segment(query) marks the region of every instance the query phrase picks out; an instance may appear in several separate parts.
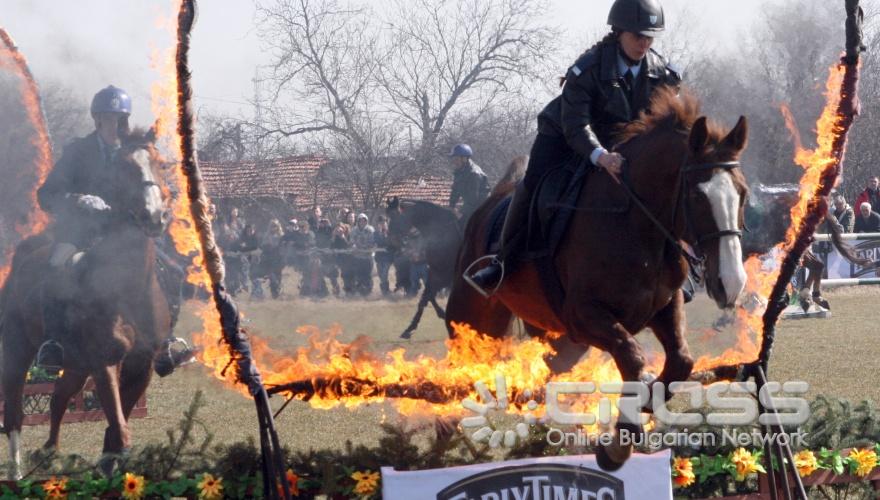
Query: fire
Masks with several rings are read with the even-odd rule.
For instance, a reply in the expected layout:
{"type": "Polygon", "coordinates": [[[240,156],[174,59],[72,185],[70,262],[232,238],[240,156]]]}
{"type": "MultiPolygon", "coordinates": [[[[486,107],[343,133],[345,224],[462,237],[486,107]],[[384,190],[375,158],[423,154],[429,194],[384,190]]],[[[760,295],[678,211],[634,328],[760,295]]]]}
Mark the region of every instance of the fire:
{"type": "MultiPolygon", "coordinates": [[[[0,47],[0,68],[16,75],[19,79],[19,90],[28,121],[34,131],[29,140],[35,151],[32,162],[33,171],[35,175],[34,186],[30,194],[30,208],[25,223],[16,222],[15,231],[24,239],[42,232],[48,223],[48,216],[40,209],[36,194],[36,188],[44,183],[52,164],[52,149],[45,117],[43,110],[38,87],[29,69],[26,58],[17,48],[14,42],[4,30],[0,27],[0,38],[4,42],[0,47]]],[[[10,271],[9,264],[5,264],[0,270],[0,287],[4,282],[10,271]]],[[[10,263],[13,250],[9,248],[6,252],[3,262],[10,263]]]]}

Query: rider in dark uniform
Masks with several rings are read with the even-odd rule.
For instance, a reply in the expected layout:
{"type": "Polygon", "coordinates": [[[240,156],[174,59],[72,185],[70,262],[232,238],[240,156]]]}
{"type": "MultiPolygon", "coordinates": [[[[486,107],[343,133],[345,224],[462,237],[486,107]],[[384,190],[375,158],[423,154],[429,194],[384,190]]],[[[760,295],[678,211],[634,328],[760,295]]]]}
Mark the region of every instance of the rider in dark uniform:
{"type": "MultiPolygon", "coordinates": [[[[96,130],[87,136],[73,141],[65,150],[37,194],[41,208],[52,215],[55,220],[53,227],[54,244],[49,261],[49,274],[58,279],[47,279],[42,290],[43,321],[46,340],[37,354],[37,365],[55,371],[63,365],[63,350],[59,341],[66,331],[66,307],[70,297],[72,276],[84,250],[99,236],[110,221],[112,207],[120,205],[117,200],[119,193],[112,189],[115,185],[113,164],[122,141],[130,132],[128,120],[132,109],[131,97],[123,90],[109,85],[94,96],[90,108],[96,130]]],[[[157,358],[157,371],[159,365],[169,360],[157,358]]],[[[168,344],[177,340],[168,338],[168,344]]],[[[180,364],[176,358],[172,364],[180,364]]],[[[170,354],[167,348],[161,351],[170,354]]]]}
{"type": "Polygon", "coordinates": [[[517,185],[505,221],[501,237],[502,249],[489,265],[466,279],[483,294],[497,287],[503,274],[504,265],[515,262],[518,249],[525,235],[520,229],[525,227],[531,197],[537,184],[548,170],[561,167],[572,161],[586,161],[614,176],[620,175],[624,158],[613,151],[615,134],[620,127],[635,119],[649,104],[653,91],[663,85],[679,86],[681,79],[679,73],[660,55],[650,48],[654,38],[662,33],[665,27],[663,10],[658,0],[615,0],[607,19],[613,30],[577,59],[565,75],[561,95],[550,102],[538,115],[538,134],[532,147],[528,167],[523,181],[517,185]]]}
{"type": "Polygon", "coordinates": [[[473,153],[471,147],[466,144],[459,144],[454,147],[449,155],[455,168],[454,177],[449,200],[449,208],[455,209],[460,199],[462,203],[460,210],[461,219],[465,224],[476,208],[489,196],[489,189],[488,178],[481,168],[471,160],[473,153]]]}

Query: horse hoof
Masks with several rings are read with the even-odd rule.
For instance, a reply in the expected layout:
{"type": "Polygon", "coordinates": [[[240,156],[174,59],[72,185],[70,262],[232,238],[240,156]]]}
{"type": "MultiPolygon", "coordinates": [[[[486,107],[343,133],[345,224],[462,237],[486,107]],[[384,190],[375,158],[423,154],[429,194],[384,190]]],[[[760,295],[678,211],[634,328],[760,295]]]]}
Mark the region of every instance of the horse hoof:
{"type": "Polygon", "coordinates": [[[400,336],[401,339],[411,339],[412,335],[412,332],[410,331],[404,331],[400,336]]]}
{"type": "Polygon", "coordinates": [[[605,447],[600,445],[596,450],[595,458],[596,457],[597,464],[603,471],[612,472],[618,470],[622,467],[623,463],[619,463],[612,460],[605,447]]]}

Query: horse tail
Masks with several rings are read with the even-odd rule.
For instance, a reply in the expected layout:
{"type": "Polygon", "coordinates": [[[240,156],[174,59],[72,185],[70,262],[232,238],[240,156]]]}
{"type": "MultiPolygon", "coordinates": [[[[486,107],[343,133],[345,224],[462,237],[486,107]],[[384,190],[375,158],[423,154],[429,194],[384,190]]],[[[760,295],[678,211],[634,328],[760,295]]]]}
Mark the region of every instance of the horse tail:
{"type": "Polygon", "coordinates": [[[852,246],[844,242],[841,237],[842,230],[842,226],[834,220],[829,220],[827,225],[831,238],[832,244],[845,259],[851,263],[864,267],[873,266],[873,260],[857,256],[852,246]]]}
{"type": "Polygon", "coordinates": [[[508,166],[504,174],[496,184],[492,190],[491,195],[505,195],[512,191],[518,182],[524,178],[529,159],[528,155],[520,155],[513,158],[508,166]]]}

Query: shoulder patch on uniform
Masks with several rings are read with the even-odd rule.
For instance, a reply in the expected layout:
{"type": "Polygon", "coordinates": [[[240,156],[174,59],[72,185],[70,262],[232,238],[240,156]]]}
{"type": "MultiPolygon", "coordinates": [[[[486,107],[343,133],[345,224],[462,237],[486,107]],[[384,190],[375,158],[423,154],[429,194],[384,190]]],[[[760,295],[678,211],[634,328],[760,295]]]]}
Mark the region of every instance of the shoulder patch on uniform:
{"type": "Polygon", "coordinates": [[[569,69],[569,71],[577,77],[584,73],[589,68],[599,63],[600,56],[600,52],[596,46],[581,55],[569,69]]]}

